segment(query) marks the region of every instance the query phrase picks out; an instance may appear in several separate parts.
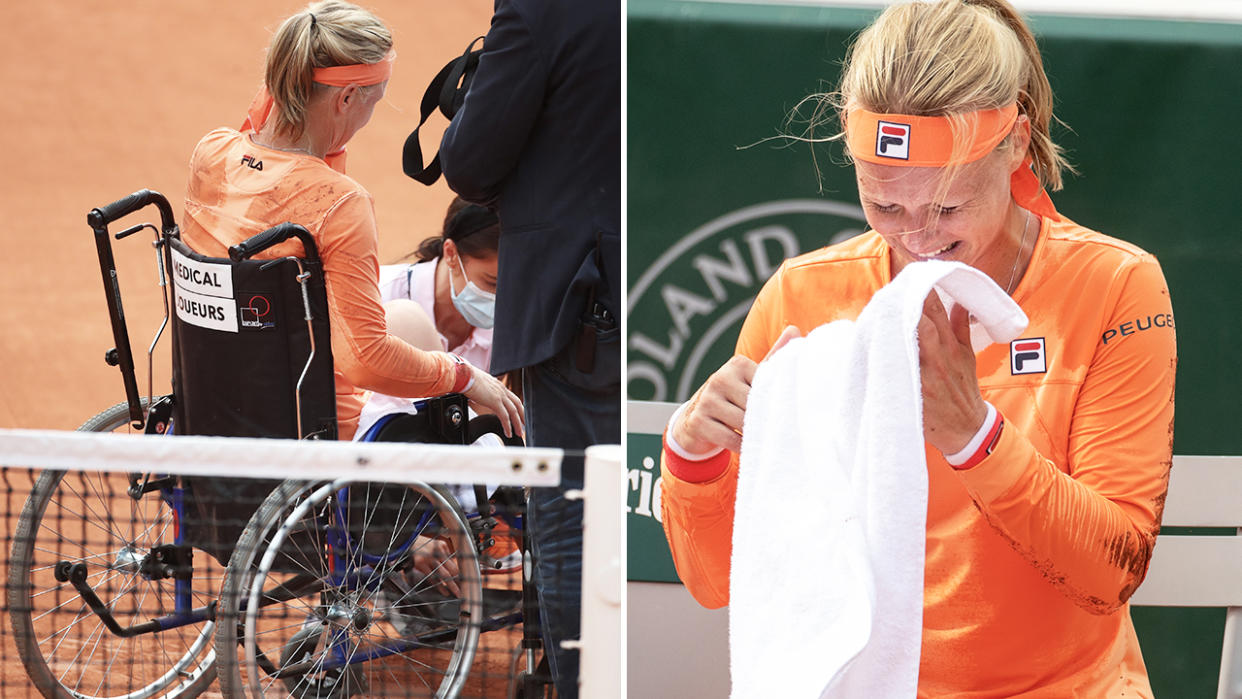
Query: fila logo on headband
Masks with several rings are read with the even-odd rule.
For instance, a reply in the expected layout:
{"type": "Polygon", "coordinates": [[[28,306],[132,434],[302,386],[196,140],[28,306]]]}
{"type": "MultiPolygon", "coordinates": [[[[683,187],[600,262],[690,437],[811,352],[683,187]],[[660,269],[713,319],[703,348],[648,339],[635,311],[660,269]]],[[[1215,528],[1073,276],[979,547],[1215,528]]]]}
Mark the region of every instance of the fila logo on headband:
{"type": "Polygon", "coordinates": [[[1026,338],[1014,340],[1010,344],[1011,375],[1046,373],[1047,369],[1046,364],[1045,338],[1026,338]]]}
{"type": "Polygon", "coordinates": [[[909,146],[911,126],[906,124],[890,122],[879,120],[877,128],[876,156],[904,160],[909,160],[909,146]]]}

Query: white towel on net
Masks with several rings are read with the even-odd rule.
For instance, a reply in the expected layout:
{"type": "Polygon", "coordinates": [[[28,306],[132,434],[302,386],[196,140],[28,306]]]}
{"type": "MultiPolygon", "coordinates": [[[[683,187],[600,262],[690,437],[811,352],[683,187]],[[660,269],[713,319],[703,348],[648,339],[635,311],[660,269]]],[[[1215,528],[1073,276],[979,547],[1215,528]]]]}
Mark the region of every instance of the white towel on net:
{"type": "Polygon", "coordinates": [[[839,321],[822,326],[775,353],[756,372],[747,404],[737,493],[730,586],[730,639],[733,698],[915,697],[920,653],[927,494],[917,330],[926,296],[934,287],[950,312],[955,300],[972,312],[972,344],[977,352],[992,342],[1011,342],[1026,328],[1027,317],[987,275],[960,263],[933,261],[911,264],[874,296],[855,321],[839,321]]]}

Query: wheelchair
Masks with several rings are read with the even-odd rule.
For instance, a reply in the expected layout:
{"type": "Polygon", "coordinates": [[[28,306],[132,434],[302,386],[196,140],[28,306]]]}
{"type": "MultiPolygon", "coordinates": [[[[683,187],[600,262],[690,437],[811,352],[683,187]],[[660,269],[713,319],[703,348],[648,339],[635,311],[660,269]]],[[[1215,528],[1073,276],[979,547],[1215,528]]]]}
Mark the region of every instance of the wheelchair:
{"type": "MultiPolygon", "coordinates": [[[[539,645],[535,599],[524,574],[521,590],[485,588],[478,553],[490,545],[498,517],[520,532],[524,502],[510,493],[500,506],[466,514],[452,494],[440,485],[376,483],[352,476],[331,481],[233,481],[205,476],[46,471],[41,473],[19,517],[6,590],[16,648],[35,687],[46,697],[195,697],[218,679],[224,697],[284,695],[321,699],[389,695],[396,687],[419,696],[455,697],[466,688],[481,633],[522,625],[523,640],[516,653],[535,669],[539,645]]],[[[84,431],[322,439],[336,438],[335,395],[323,270],[311,235],[301,226],[283,223],[229,249],[230,260],[200,256],[183,244],[170,205],[158,192],[142,190],[90,213],[115,343],[104,359],[121,371],[127,399],[84,423],[84,431]],[[161,229],[144,222],[114,234],[117,240],[152,229],[165,317],[147,351],[149,378],[156,346],[171,324],[172,393],[157,397],[150,377],[145,397],[139,392],[108,225],[151,204],[160,211],[161,229]],[[293,238],[301,243],[301,255],[259,260],[253,256],[293,238]]],[[[450,394],[419,401],[416,413],[387,416],[367,435],[370,440],[469,444],[485,433],[501,433],[495,416],[469,418],[464,395],[450,394]]],[[[542,696],[548,683],[533,671],[509,682],[509,696],[542,696]]],[[[475,487],[477,503],[489,503],[485,490],[475,487]]],[[[529,570],[528,536],[522,551],[529,570]]]]}

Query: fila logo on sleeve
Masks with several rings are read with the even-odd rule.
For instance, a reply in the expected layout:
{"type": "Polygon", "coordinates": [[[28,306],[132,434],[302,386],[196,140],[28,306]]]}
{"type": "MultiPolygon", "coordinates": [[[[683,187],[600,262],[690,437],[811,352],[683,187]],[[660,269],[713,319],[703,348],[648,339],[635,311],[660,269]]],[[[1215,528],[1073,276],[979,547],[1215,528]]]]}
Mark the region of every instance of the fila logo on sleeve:
{"type": "Polygon", "coordinates": [[[909,160],[909,147],[911,126],[906,124],[882,121],[878,121],[877,134],[876,155],[882,157],[905,160],[909,160]]]}
{"type": "Polygon", "coordinates": [[[1010,344],[1011,375],[1046,373],[1047,367],[1045,345],[1045,338],[1027,338],[1014,340],[1010,344]]]}

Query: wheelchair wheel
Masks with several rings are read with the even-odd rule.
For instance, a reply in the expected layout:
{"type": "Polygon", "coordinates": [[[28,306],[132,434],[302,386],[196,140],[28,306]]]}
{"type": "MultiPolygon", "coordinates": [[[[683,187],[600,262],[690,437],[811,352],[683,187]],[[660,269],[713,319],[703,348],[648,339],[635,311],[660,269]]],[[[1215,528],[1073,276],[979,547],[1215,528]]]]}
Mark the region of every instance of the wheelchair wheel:
{"type": "Polygon", "coordinates": [[[286,482],[269,497],[252,518],[229,563],[223,590],[217,635],[222,693],[226,696],[258,697],[277,689],[299,698],[340,699],[355,696],[410,696],[452,697],[461,692],[474,658],[483,611],[481,577],[470,531],[455,501],[436,486],[357,482],[344,479],[331,483],[286,482]],[[433,575],[444,571],[444,560],[456,564],[458,595],[448,595],[437,589],[433,575]],[[446,555],[432,575],[417,572],[434,566],[427,554],[437,550],[446,555]]]}
{"type": "MultiPolygon", "coordinates": [[[[77,566],[86,581],[122,628],[175,614],[174,579],[143,571],[143,564],[155,546],[173,543],[174,513],[156,490],[133,500],[126,492],[130,484],[126,474],[85,472],[44,471],[36,482],[20,516],[10,559],[7,598],[17,651],[35,687],[46,697],[195,697],[214,680],[213,622],[207,620],[125,638],[110,631],[66,577],[70,566],[77,566]]],[[[192,607],[206,609],[215,599],[223,571],[196,560],[190,595],[192,607]]],[[[78,429],[95,432],[123,432],[129,429],[128,407],[123,402],[95,416],[78,429]]]]}

